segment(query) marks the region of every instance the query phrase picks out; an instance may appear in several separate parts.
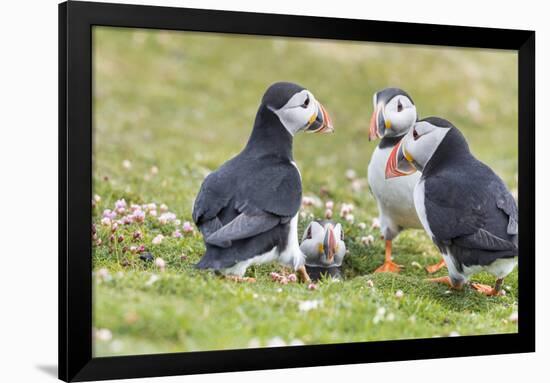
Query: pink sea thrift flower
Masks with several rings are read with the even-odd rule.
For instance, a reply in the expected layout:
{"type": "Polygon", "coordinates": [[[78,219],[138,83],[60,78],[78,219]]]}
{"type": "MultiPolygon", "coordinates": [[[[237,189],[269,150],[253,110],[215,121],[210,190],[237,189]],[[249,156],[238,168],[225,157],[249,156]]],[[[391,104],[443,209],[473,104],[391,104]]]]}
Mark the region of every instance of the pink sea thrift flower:
{"type": "Polygon", "coordinates": [[[109,218],[111,220],[115,219],[117,215],[116,212],[112,211],[109,209],[105,209],[103,213],[103,218],[109,218]]]}
{"type": "Polygon", "coordinates": [[[166,265],[165,261],[161,258],[160,257],[155,259],[155,265],[160,269],[163,271],[164,270],[166,265]]]}
{"type": "Polygon", "coordinates": [[[326,209],[325,212],[325,218],[327,219],[331,219],[333,216],[333,211],[330,209],[326,209]]]}
{"type": "Polygon", "coordinates": [[[132,215],[132,217],[134,221],[139,223],[144,222],[145,218],[145,212],[138,210],[139,211],[135,211],[132,215]]]}
{"type": "Polygon", "coordinates": [[[115,202],[115,208],[117,209],[122,208],[126,208],[127,206],[127,204],[124,198],[120,199],[115,202]]]}
{"type": "Polygon", "coordinates": [[[133,239],[138,240],[142,238],[142,233],[139,231],[135,231],[133,234],[133,239]]]}
{"type": "Polygon", "coordinates": [[[165,212],[160,215],[158,219],[159,219],[159,223],[164,225],[165,224],[172,222],[176,219],[176,215],[173,213],[169,212],[165,212]]]}
{"type": "Polygon", "coordinates": [[[182,233],[177,229],[172,233],[172,237],[176,238],[180,238],[182,237],[182,233]]]}
{"type": "Polygon", "coordinates": [[[159,210],[162,212],[167,212],[168,210],[168,208],[166,204],[162,204],[159,206],[159,210]]]}
{"type": "Polygon", "coordinates": [[[371,228],[374,229],[379,229],[380,227],[380,222],[379,218],[374,218],[373,217],[372,222],[371,228]]]}
{"type": "Polygon", "coordinates": [[[188,221],[185,221],[182,226],[184,233],[190,233],[194,231],[192,224],[188,221]]]}
{"type": "Polygon", "coordinates": [[[334,207],[334,202],[330,200],[325,203],[325,208],[327,209],[331,209],[331,211],[334,207]]]}
{"type": "Polygon", "coordinates": [[[101,224],[105,226],[110,226],[111,224],[111,219],[106,217],[105,217],[101,219],[101,224]]]}
{"type": "Polygon", "coordinates": [[[157,245],[161,244],[164,238],[165,237],[161,234],[157,235],[154,239],[153,237],[152,244],[157,245]]]}

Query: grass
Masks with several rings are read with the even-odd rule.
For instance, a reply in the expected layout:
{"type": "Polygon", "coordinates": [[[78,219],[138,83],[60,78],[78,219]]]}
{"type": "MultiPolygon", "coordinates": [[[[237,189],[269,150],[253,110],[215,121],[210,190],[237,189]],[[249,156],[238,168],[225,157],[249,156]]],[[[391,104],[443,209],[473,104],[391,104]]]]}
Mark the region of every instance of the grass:
{"type": "MultiPolygon", "coordinates": [[[[373,92],[387,86],[400,86],[412,95],[421,116],[436,115],[449,119],[464,132],[476,156],[491,166],[513,190],[517,188],[517,57],[511,52],[408,46],[198,34],[95,27],[94,34],[94,193],[101,197],[94,209],[94,222],[101,244],[94,245],[94,327],[96,331],[95,356],[259,347],[280,344],[310,344],[517,332],[517,322],[508,319],[517,309],[517,271],[506,279],[507,296],[489,299],[469,290],[455,292],[422,281],[427,276],[422,267],[438,261],[438,251],[422,231],[405,231],[394,244],[395,261],[406,266],[401,274],[372,274],[383,258],[383,242],[370,223],[377,214],[375,202],[366,185],[366,168],[375,144],[368,142],[367,135],[373,92]],[[349,251],[345,261],[345,282],[322,281],[314,291],[301,284],[280,285],[271,281],[268,272],[282,269],[277,264],[254,267],[247,273],[259,280],[253,284],[236,284],[193,269],[204,249],[201,236],[195,231],[174,239],[171,235],[179,226],[173,222],[163,225],[148,215],[143,223],[118,226],[111,241],[112,228],[100,223],[104,209],[112,209],[116,201],[123,198],[130,204],[163,203],[182,221],[191,221],[192,203],[204,176],[240,150],[248,137],[260,98],[269,84],[283,79],[306,85],[329,110],[337,132],[332,135],[300,135],[295,138],[294,155],[303,176],[304,195],[335,202],[337,212],[343,202],[354,204],[355,223],[343,222],[349,251]],[[167,264],[162,270],[152,262],[143,262],[131,247],[140,245],[167,264]],[[371,246],[362,245],[361,236],[372,235],[377,239],[371,246]],[[359,179],[350,183],[345,174],[349,168],[355,171],[359,179]],[[161,244],[151,244],[158,233],[166,236],[161,244]],[[142,232],[142,238],[132,239],[135,231],[142,232]],[[398,289],[404,292],[402,299],[395,297],[398,289]]],[[[299,234],[312,217],[322,217],[324,210],[321,206],[304,207],[299,234]]],[[[474,280],[493,284],[493,277],[479,273],[474,280]]]]}

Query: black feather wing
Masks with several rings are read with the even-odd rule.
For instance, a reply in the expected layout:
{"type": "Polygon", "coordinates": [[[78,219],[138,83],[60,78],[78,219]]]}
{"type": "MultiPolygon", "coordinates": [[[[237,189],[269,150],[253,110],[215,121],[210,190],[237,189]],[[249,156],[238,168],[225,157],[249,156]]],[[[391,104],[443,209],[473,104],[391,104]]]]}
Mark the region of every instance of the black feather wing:
{"type": "Polygon", "coordinates": [[[425,192],[425,206],[430,228],[435,237],[443,244],[452,244],[466,248],[491,251],[504,251],[517,249],[517,209],[515,202],[502,181],[490,169],[476,160],[475,166],[470,167],[468,172],[443,173],[426,179],[425,192]]]}

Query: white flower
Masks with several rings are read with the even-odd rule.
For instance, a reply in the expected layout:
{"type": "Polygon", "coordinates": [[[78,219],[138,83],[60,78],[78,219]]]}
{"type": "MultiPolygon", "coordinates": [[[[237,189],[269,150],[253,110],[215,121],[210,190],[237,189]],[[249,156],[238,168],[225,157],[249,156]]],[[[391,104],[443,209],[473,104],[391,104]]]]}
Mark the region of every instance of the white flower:
{"type": "Polygon", "coordinates": [[[155,175],[158,174],[159,170],[157,166],[152,166],[150,170],[151,174],[155,175]]]}
{"type": "Polygon", "coordinates": [[[93,198],[95,202],[99,202],[101,201],[101,197],[97,194],[95,194],[93,198]]]}
{"type": "Polygon", "coordinates": [[[334,207],[334,202],[330,200],[325,203],[325,208],[328,209],[332,210],[334,207]]]}
{"type": "Polygon", "coordinates": [[[257,348],[261,347],[261,346],[260,342],[258,338],[253,338],[249,341],[248,345],[248,348],[257,348]]]}
{"type": "Polygon", "coordinates": [[[518,321],[518,312],[516,311],[514,312],[510,315],[508,319],[510,322],[514,322],[514,323],[518,321]]]}
{"type": "Polygon", "coordinates": [[[362,222],[360,222],[359,224],[358,222],[358,226],[361,230],[365,230],[367,226],[366,223],[362,222]]]}
{"type": "Polygon", "coordinates": [[[129,170],[132,166],[131,162],[128,160],[123,160],[122,165],[124,169],[129,170]]]}
{"type": "Polygon", "coordinates": [[[96,339],[102,341],[110,341],[112,338],[112,332],[108,329],[97,329],[94,334],[96,339]]]}
{"type": "Polygon", "coordinates": [[[288,345],[291,346],[300,346],[304,345],[304,342],[302,340],[298,339],[294,339],[290,341],[288,345]]]}
{"type": "Polygon", "coordinates": [[[366,283],[367,287],[372,288],[374,287],[374,283],[373,281],[369,279],[366,283]]]}
{"type": "Polygon", "coordinates": [[[380,227],[380,222],[379,218],[373,218],[372,221],[371,228],[374,229],[379,229],[380,227]]]}
{"type": "Polygon", "coordinates": [[[168,209],[167,205],[163,203],[163,205],[162,203],[159,207],[159,210],[162,212],[167,212],[168,210],[168,209]]]}
{"type": "Polygon", "coordinates": [[[374,242],[374,237],[371,235],[367,235],[369,236],[362,236],[360,240],[363,245],[368,246],[372,245],[374,242]]]}
{"type": "Polygon", "coordinates": [[[160,257],[155,259],[155,264],[159,269],[164,270],[164,269],[166,265],[165,261],[161,258],[160,257]]]}
{"type": "Polygon", "coordinates": [[[165,237],[161,234],[157,235],[152,241],[152,244],[157,245],[161,244],[164,238],[165,237]]]}
{"type": "Polygon", "coordinates": [[[356,171],[352,169],[348,169],[347,171],[346,169],[345,175],[348,180],[354,180],[357,176],[356,171]]]}
{"type": "Polygon", "coordinates": [[[404,296],[404,292],[401,290],[397,290],[395,293],[395,297],[398,299],[402,299],[404,296]]]}
{"type": "Polygon", "coordinates": [[[352,204],[343,203],[341,207],[340,214],[340,216],[344,218],[352,212],[354,207],[352,204]]]}
{"type": "Polygon", "coordinates": [[[307,312],[311,310],[316,309],[320,307],[322,303],[322,301],[318,300],[308,300],[304,301],[300,301],[298,306],[299,310],[303,312],[307,312]]]}
{"type": "Polygon", "coordinates": [[[286,342],[281,338],[279,337],[275,337],[271,339],[270,339],[267,344],[268,347],[282,347],[286,346],[286,342]]]}
{"type": "Polygon", "coordinates": [[[145,284],[146,286],[150,286],[154,284],[154,283],[160,279],[156,274],[152,274],[149,279],[145,284]]]}
{"type": "Polygon", "coordinates": [[[354,221],[354,215],[352,214],[348,214],[345,216],[345,220],[350,223],[353,223],[354,221]]]}
{"type": "Polygon", "coordinates": [[[111,219],[110,219],[106,217],[101,219],[101,224],[105,226],[110,226],[111,224],[111,219]]]}
{"type": "Polygon", "coordinates": [[[160,215],[158,219],[160,224],[164,225],[165,224],[172,222],[176,220],[176,215],[173,213],[169,212],[165,212],[160,215]]]}

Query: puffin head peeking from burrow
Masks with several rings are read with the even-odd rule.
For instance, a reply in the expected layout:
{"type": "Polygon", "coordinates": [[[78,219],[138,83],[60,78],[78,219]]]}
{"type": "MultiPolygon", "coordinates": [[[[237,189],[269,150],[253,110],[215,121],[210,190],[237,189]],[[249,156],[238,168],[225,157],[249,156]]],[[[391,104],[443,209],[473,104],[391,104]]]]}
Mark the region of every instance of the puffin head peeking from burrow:
{"type": "Polygon", "coordinates": [[[415,105],[408,93],[401,89],[391,87],[381,90],[373,95],[373,113],[371,117],[369,129],[369,140],[375,140],[379,138],[398,137],[405,135],[417,120],[417,113],[415,105]]]}
{"type": "Polygon", "coordinates": [[[285,82],[278,82],[269,87],[262,98],[248,143],[238,155],[226,162],[206,177],[196,198],[193,211],[193,219],[203,236],[207,250],[196,266],[203,269],[212,269],[241,279],[250,265],[266,263],[275,261],[293,268],[299,272],[304,280],[309,280],[304,265],[306,259],[299,246],[297,220],[302,197],[302,186],[300,173],[294,161],[292,152],[293,136],[300,131],[317,132],[329,132],[333,130],[331,119],[323,106],[318,102],[310,91],[296,84],[285,82]]]}

